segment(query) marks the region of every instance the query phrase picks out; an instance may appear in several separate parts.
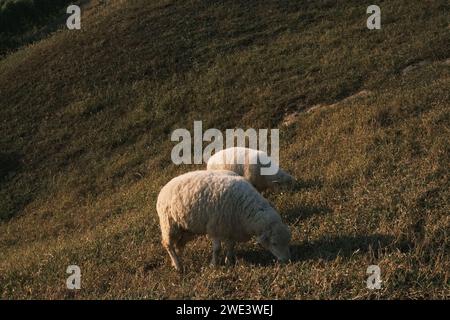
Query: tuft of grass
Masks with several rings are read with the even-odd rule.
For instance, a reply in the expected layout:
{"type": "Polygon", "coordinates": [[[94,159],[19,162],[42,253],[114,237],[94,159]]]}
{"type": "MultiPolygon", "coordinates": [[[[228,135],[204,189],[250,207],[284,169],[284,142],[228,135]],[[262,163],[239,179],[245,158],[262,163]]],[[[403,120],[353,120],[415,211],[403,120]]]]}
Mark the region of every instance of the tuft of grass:
{"type": "Polygon", "coordinates": [[[0,298],[85,299],[89,298],[190,299],[362,299],[449,298],[449,288],[449,130],[450,72],[445,60],[449,58],[448,1],[420,3],[401,0],[382,2],[382,30],[370,31],[365,27],[367,3],[356,1],[230,1],[219,3],[204,1],[137,0],[127,2],[117,1],[85,11],[81,31],[62,30],[0,59],[0,298]],[[202,120],[205,128],[281,128],[281,165],[300,180],[295,189],[265,194],[291,228],[293,263],[282,266],[253,242],[239,245],[237,266],[209,269],[210,243],[201,237],[188,246],[184,259],[188,270],[180,275],[170,268],[166,252],[162,249],[155,203],[160,188],[174,176],[203,166],[174,166],[170,160],[170,133],[177,128],[192,128],[193,120],[202,120]],[[82,290],[74,292],[65,289],[66,269],[71,263],[82,267],[82,290]],[[381,266],[382,290],[366,289],[367,267],[373,264],[381,266]],[[431,61],[404,74],[403,69],[425,60],[431,61]],[[298,114],[290,125],[283,127],[284,119],[294,113],[298,114]],[[363,89],[371,94],[358,95],[363,89]]]}

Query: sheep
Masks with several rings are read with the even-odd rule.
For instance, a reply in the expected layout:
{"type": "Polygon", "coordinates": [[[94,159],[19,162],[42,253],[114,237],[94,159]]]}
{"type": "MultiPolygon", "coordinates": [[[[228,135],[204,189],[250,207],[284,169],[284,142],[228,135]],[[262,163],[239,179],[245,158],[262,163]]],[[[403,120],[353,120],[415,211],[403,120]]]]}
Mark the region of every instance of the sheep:
{"type": "Polygon", "coordinates": [[[287,185],[295,183],[296,179],[280,168],[276,167],[278,170],[275,175],[261,175],[261,169],[275,164],[270,163],[271,160],[267,153],[259,150],[252,149],[241,147],[233,147],[218,152],[209,158],[207,165],[207,170],[227,170],[232,171],[242,176],[250,182],[257,190],[261,192],[267,189],[274,189],[276,186],[287,185]]]}
{"type": "Polygon", "coordinates": [[[211,265],[216,266],[221,247],[221,242],[224,241],[226,248],[226,264],[232,263],[235,257],[234,248],[236,242],[245,242],[256,236],[259,243],[277,257],[282,263],[290,260],[290,253],[289,249],[290,235],[289,229],[282,221],[280,216],[250,183],[242,177],[231,171],[221,170],[213,171],[201,170],[187,173],[177,177],[168,182],[160,191],[157,201],[157,211],[160,223],[162,238],[162,244],[168,253],[175,269],[181,270],[181,262],[180,257],[187,242],[200,235],[206,235],[212,239],[213,246],[211,265]]]}

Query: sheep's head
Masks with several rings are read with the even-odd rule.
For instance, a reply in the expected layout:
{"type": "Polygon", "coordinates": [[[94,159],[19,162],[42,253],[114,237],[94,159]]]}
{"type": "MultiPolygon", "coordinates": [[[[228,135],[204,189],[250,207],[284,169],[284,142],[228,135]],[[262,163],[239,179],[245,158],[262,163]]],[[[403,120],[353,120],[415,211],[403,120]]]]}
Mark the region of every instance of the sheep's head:
{"type": "Polygon", "coordinates": [[[281,169],[280,170],[280,179],[279,179],[281,183],[286,185],[295,184],[297,182],[295,178],[291,175],[285,171],[281,169]]]}
{"type": "Polygon", "coordinates": [[[266,180],[267,182],[267,187],[272,189],[289,188],[293,186],[297,182],[296,179],[285,171],[281,169],[279,169],[277,175],[267,176],[266,180]]]}
{"type": "Polygon", "coordinates": [[[287,262],[291,259],[289,247],[291,236],[289,229],[286,225],[281,222],[278,222],[273,224],[258,238],[258,242],[265,248],[278,258],[282,262],[287,262]]]}

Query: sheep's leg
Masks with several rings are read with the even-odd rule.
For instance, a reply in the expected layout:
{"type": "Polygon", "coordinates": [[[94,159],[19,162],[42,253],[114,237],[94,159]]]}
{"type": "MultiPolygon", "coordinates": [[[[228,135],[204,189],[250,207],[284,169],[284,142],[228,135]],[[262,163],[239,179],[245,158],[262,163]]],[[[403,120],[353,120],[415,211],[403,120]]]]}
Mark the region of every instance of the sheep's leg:
{"type": "Polygon", "coordinates": [[[226,258],[225,262],[227,265],[231,265],[235,263],[235,242],[233,241],[228,241],[224,244],[226,244],[226,258]]]}
{"type": "Polygon", "coordinates": [[[181,256],[187,243],[194,238],[194,235],[188,232],[183,232],[180,238],[177,242],[175,247],[177,255],[181,256]]]}
{"type": "Polygon", "coordinates": [[[217,239],[213,239],[212,241],[213,243],[212,248],[213,246],[213,253],[211,263],[212,266],[217,266],[218,264],[219,256],[221,248],[221,241],[217,239]]]}
{"type": "Polygon", "coordinates": [[[172,262],[172,266],[174,266],[176,270],[180,271],[181,269],[181,265],[175,249],[173,245],[171,244],[168,244],[164,245],[166,249],[167,250],[172,262]]]}

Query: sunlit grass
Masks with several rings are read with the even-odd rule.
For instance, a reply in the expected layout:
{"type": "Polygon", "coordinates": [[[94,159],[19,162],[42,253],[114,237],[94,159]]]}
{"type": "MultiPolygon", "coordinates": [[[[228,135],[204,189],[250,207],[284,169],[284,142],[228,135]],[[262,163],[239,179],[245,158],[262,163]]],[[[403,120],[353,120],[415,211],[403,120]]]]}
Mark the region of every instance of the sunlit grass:
{"type": "Polygon", "coordinates": [[[356,1],[229,1],[219,4],[206,1],[113,1],[110,5],[90,10],[82,22],[82,31],[59,31],[45,40],[5,57],[0,63],[0,298],[279,298],[305,299],[382,298],[444,298],[449,296],[448,230],[449,226],[449,65],[442,62],[449,58],[448,2],[412,3],[405,1],[382,2],[382,31],[368,31],[365,26],[367,4],[356,1]],[[283,267],[273,262],[271,256],[253,243],[239,245],[237,266],[209,268],[210,244],[205,238],[194,241],[185,252],[187,271],[181,276],[172,269],[161,243],[155,203],[159,190],[170,178],[199,166],[174,167],[170,159],[171,148],[170,133],[177,128],[192,128],[194,120],[202,120],[205,128],[281,128],[281,165],[299,179],[296,189],[266,195],[292,229],[293,262],[283,267]],[[65,288],[66,269],[69,264],[78,264],[82,271],[82,290],[74,293],[65,288]],[[378,292],[366,289],[366,268],[373,263],[381,266],[383,286],[378,292]],[[403,75],[403,68],[425,59],[432,62],[403,75]],[[284,118],[294,112],[300,112],[291,125],[282,126],[284,118]],[[349,100],[343,100],[365,89],[371,93],[349,100]],[[325,106],[309,112],[302,112],[318,104],[325,106]]]}

